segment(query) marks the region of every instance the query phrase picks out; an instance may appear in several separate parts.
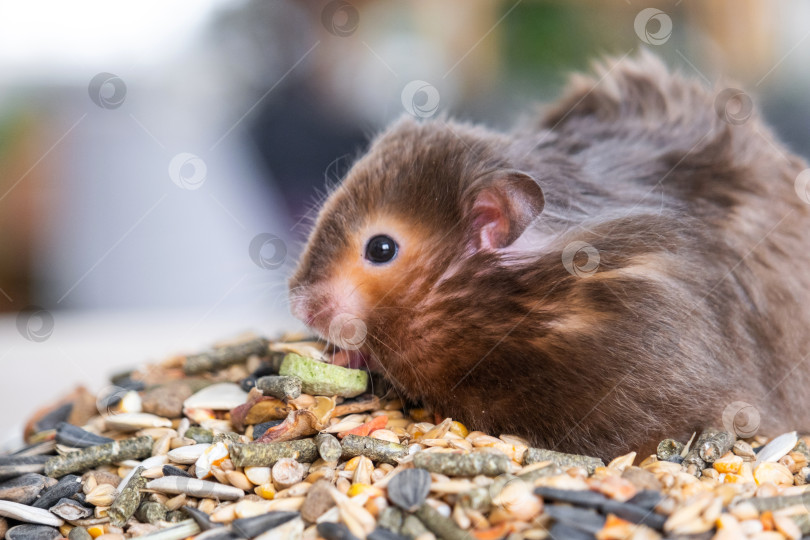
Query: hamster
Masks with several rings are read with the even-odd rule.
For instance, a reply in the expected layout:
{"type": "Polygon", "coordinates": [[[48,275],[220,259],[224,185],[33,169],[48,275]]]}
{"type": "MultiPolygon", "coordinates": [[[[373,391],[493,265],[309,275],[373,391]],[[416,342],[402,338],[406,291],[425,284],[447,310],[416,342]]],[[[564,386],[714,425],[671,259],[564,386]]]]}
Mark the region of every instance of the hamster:
{"type": "Polygon", "coordinates": [[[522,127],[506,133],[443,118],[419,121],[403,117],[377,137],[323,204],[290,285],[291,311],[307,325],[380,371],[402,395],[479,431],[520,435],[539,447],[607,457],[651,447],[667,436],[685,441],[706,426],[722,426],[742,437],[810,428],[810,367],[805,362],[810,340],[810,211],[794,185],[807,164],[784,148],[738,92],[736,103],[667,68],[646,52],[633,60],[603,62],[594,76],[577,76],[559,101],[522,127]],[[350,346],[339,343],[348,328],[350,346]]]}

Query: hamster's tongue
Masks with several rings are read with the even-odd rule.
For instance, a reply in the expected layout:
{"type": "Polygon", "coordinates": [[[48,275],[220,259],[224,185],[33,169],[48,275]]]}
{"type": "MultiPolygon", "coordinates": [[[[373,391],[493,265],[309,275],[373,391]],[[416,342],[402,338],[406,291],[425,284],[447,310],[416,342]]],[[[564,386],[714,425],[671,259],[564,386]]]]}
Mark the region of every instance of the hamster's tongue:
{"type": "Polygon", "coordinates": [[[353,369],[368,369],[371,371],[377,371],[379,366],[373,357],[365,355],[359,351],[355,350],[338,350],[332,357],[332,364],[353,369]]]}

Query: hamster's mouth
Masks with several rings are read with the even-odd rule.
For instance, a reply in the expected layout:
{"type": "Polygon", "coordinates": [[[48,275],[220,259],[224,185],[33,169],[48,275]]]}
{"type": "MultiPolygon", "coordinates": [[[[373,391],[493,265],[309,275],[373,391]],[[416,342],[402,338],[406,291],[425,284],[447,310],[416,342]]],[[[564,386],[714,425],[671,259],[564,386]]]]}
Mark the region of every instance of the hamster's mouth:
{"type": "Polygon", "coordinates": [[[367,364],[367,358],[363,353],[357,350],[338,350],[332,355],[331,362],[332,364],[353,369],[358,369],[365,368],[367,364]]]}
{"type": "Polygon", "coordinates": [[[382,373],[383,370],[381,365],[374,356],[363,351],[357,350],[342,349],[331,343],[327,342],[326,351],[334,351],[330,354],[324,354],[328,362],[335,365],[352,369],[363,369],[371,372],[382,373]]]}

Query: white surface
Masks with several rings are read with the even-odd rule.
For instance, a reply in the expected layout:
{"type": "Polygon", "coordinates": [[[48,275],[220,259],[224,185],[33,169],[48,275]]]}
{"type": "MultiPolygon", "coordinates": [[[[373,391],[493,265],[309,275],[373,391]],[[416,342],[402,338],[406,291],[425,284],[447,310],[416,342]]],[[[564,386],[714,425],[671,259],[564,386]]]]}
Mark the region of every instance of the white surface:
{"type": "Polygon", "coordinates": [[[209,313],[208,309],[180,312],[54,312],[54,332],[48,339],[39,343],[26,340],[17,330],[15,315],[0,316],[0,411],[0,447],[7,446],[20,436],[23,423],[33,411],[69,392],[76,384],[83,384],[94,392],[106,386],[109,376],[116,372],[180,352],[193,352],[204,348],[213,342],[231,337],[246,331],[273,337],[284,331],[302,329],[301,325],[286,312],[285,308],[264,306],[260,309],[218,310],[209,313]]]}

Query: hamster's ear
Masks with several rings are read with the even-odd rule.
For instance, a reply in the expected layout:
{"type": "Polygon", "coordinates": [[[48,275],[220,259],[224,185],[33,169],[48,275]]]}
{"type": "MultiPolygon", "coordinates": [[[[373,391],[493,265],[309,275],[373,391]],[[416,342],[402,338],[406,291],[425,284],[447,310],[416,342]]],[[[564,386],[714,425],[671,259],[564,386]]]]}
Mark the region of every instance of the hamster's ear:
{"type": "Polygon", "coordinates": [[[470,243],[473,250],[495,250],[509,246],[521,235],[529,224],[541,213],[545,202],[542,190],[533,177],[521,171],[507,170],[500,170],[478,179],[471,187],[466,197],[470,228],[470,243]]]}

